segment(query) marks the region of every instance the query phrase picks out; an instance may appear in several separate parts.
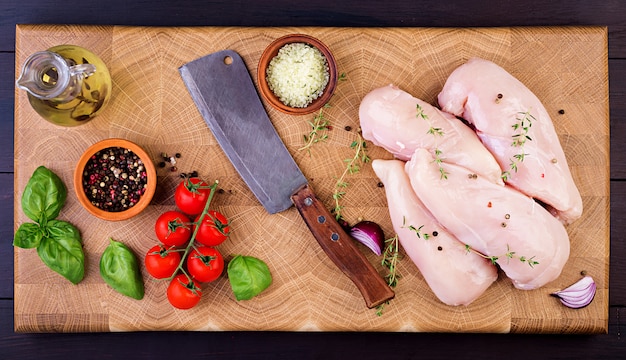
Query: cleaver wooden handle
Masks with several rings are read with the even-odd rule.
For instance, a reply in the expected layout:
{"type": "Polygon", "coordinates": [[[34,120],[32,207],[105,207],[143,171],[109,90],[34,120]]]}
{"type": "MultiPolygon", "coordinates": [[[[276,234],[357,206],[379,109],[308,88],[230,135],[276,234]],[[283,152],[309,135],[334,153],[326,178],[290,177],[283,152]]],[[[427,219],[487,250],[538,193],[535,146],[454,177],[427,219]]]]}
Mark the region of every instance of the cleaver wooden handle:
{"type": "Polygon", "coordinates": [[[373,308],[393,298],[395,294],[378,272],[356,246],[354,241],[341,227],[330,212],[317,198],[309,186],[306,185],[290,197],[292,201],[321,247],[338,268],[355,284],[363,296],[368,308],[373,308]]]}

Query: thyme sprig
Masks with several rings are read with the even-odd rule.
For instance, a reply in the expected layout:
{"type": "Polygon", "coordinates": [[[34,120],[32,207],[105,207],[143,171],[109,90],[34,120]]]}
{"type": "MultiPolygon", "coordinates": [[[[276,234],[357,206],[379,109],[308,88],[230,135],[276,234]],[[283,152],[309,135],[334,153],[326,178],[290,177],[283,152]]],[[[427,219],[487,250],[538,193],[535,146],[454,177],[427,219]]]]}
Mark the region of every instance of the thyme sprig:
{"type": "MultiPolygon", "coordinates": [[[[383,252],[383,258],[380,264],[387,269],[389,273],[384,277],[388,285],[393,288],[397,287],[398,281],[401,277],[397,270],[397,265],[400,258],[399,251],[399,239],[397,234],[393,237],[385,240],[385,248],[383,252]]],[[[389,300],[376,308],[377,312],[376,311],[377,316],[382,316],[383,312],[385,306],[389,304],[389,300]]]]}
{"type": "MultiPolygon", "coordinates": [[[[310,148],[316,143],[325,141],[328,139],[328,135],[326,132],[331,129],[331,125],[330,121],[325,118],[323,110],[331,107],[330,103],[326,103],[319,111],[314,118],[313,121],[308,121],[311,127],[311,131],[307,134],[303,135],[304,141],[304,145],[298,149],[299,151],[306,150],[310,153],[310,148]]],[[[342,82],[347,79],[347,74],[344,72],[338,76],[338,81],[342,82]]]]}
{"type": "Polygon", "coordinates": [[[333,194],[333,198],[335,205],[333,211],[337,220],[341,219],[344,206],[340,204],[340,201],[346,193],[345,189],[350,185],[346,180],[347,176],[357,173],[360,171],[362,165],[371,161],[367,153],[366,143],[363,139],[359,130],[356,134],[356,139],[350,144],[350,148],[354,150],[354,156],[350,158],[344,159],[345,167],[343,172],[336,182],[333,194]]]}
{"type": "Polygon", "coordinates": [[[386,244],[381,263],[384,267],[388,269],[389,273],[385,277],[389,286],[396,287],[399,279],[401,277],[397,270],[397,266],[399,258],[399,239],[397,233],[394,237],[385,240],[385,244],[386,244]]]}
{"type": "Polygon", "coordinates": [[[490,260],[493,265],[496,265],[500,258],[506,258],[508,262],[511,259],[517,259],[523,263],[527,263],[532,269],[534,266],[539,264],[539,262],[535,260],[535,256],[530,257],[524,256],[518,256],[515,251],[511,251],[509,246],[507,243],[507,251],[505,254],[498,256],[491,256],[485,255],[477,251],[467,244],[465,244],[465,248],[468,253],[472,252],[486,259],[490,260]]]}
{"type": "Polygon", "coordinates": [[[422,238],[425,240],[429,240],[431,235],[427,233],[422,233],[422,229],[425,225],[421,225],[418,227],[413,226],[415,225],[406,225],[406,219],[407,218],[403,217],[403,223],[402,228],[407,228],[415,233],[418,238],[422,238]]]}
{"type": "Polygon", "coordinates": [[[427,134],[434,136],[435,140],[434,145],[434,151],[435,157],[434,162],[438,165],[441,179],[447,179],[448,174],[442,166],[443,159],[442,156],[443,152],[438,148],[438,137],[443,137],[444,133],[442,129],[438,127],[434,127],[432,123],[427,114],[424,113],[424,109],[419,105],[421,104],[416,104],[416,111],[417,109],[416,117],[424,120],[428,122],[429,128],[427,134]]]}
{"type": "Polygon", "coordinates": [[[304,141],[305,142],[304,146],[298,149],[299,151],[306,150],[310,153],[310,148],[315,144],[319,142],[326,141],[328,138],[327,130],[331,127],[330,121],[326,119],[324,115],[323,110],[332,107],[327,103],[322,107],[312,121],[308,121],[311,127],[311,130],[307,136],[307,134],[303,135],[304,141]]]}
{"type": "MultiPolygon", "coordinates": [[[[519,163],[523,162],[525,158],[528,154],[524,152],[524,146],[527,141],[532,141],[532,138],[528,134],[533,122],[537,119],[531,114],[529,110],[525,112],[518,112],[516,116],[516,123],[512,125],[514,132],[512,136],[513,140],[511,146],[520,148],[520,152],[514,155],[512,159],[510,159],[510,167],[511,171],[517,172],[519,163]]],[[[511,176],[511,172],[507,170],[502,173],[502,180],[507,181],[511,176]]]]}

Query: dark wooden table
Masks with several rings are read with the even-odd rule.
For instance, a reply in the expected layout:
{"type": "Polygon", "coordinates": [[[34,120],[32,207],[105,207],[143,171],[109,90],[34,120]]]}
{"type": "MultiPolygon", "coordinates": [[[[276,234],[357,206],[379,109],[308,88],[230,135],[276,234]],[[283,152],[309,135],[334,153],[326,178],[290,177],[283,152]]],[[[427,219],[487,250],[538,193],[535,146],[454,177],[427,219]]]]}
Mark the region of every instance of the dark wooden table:
{"type": "Polygon", "coordinates": [[[626,354],[625,326],[626,310],[626,245],[623,240],[626,229],[626,147],[623,140],[626,136],[626,2],[617,0],[597,1],[569,0],[536,1],[524,0],[474,1],[465,0],[435,1],[405,0],[401,1],[337,0],[310,1],[276,0],[259,1],[153,0],[66,1],[24,0],[20,1],[0,0],[0,200],[0,358],[12,359],[25,358],[181,358],[185,355],[218,358],[396,358],[476,358],[480,357],[549,358],[624,358],[626,354]],[[94,24],[181,26],[219,25],[240,26],[381,26],[444,27],[571,25],[608,25],[609,43],[611,159],[611,232],[609,333],[605,335],[583,336],[537,335],[382,333],[275,333],[271,332],[165,333],[160,332],[85,334],[16,334],[13,330],[13,136],[15,27],[16,23],[94,24]]]}

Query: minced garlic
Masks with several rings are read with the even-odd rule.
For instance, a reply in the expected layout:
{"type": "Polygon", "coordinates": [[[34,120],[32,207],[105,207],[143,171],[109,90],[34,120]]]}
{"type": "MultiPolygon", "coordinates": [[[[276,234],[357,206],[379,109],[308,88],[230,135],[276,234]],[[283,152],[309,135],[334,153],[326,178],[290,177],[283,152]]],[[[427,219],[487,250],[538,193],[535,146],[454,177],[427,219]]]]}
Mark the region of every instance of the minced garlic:
{"type": "Polygon", "coordinates": [[[266,72],[268,85],[271,91],[287,106],[298,108],[303,108],[307,106],[322,94],[329,81],[329,71],[327,59],[317,48],[304,43],[291,43],[285,45],[279,49],[278,54],[271,60],[266,72]]]}

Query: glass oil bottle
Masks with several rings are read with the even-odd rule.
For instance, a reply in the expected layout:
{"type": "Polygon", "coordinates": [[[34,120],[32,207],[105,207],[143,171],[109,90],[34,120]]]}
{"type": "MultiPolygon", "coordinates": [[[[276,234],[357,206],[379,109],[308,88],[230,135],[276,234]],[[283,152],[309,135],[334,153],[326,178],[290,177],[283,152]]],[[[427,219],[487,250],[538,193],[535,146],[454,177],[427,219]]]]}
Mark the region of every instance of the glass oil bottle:
{"type": "Polygon", "coordinates": [[[28,92],[28,98],[31,105],[36,112],[45,119],[55,124],[63,126],[77,126],[90,120],[103,109],[109,100],[112,86],[110,74],[105,64],[99,57],[88,50],[79,46],[71,45],[58,45],[47,50],[34,53],[24,63],[21,74],[16,83],[17,87],[28,92]]]}

